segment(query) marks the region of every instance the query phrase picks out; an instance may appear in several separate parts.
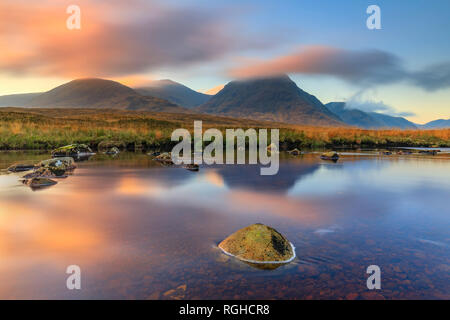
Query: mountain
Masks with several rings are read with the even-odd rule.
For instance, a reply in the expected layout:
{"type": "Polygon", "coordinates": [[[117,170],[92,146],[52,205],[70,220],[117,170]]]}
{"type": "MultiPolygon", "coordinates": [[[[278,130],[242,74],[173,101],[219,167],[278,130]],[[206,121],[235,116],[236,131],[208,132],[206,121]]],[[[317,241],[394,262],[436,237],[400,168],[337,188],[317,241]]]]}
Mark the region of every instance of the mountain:
{"type": "Polygon", "coordinates": [[[26,105],[30,100],[40,95],[42,93],[27,93],[23,94],[15,94],[0,96],[0,107],[9,106],[21,107],[26,105]]]}
{"type": "Polygon", "coordinates": [[[413,129],[417,129],[415,124],[401,117],[396,117],[374,112],[365,112],[361,110],[357,109],[352,109],[346,108],[346,102],[331,102],[325,105],[329,110],[338,116],[344,122],[349,125],[356,126],[362,128],[371,129],[390,128],[413,129]]]}
{"type": "Polygon", "coordinates": [[[134,89],[139,93],[145,96],[151,96],[166,100],[183,107],[188,108],[192,108],[200,105],[208,101],[211,97],[210,95],[204,94],[193,90],[179,83],[169,80],[159,80],[151,82],[151,84],[145,87],[138,88],[134,89]]]}
{"type": "Polygon", "coordinates": [[[343,125],[339,118],[328,110],[317,98],[300,89],[288,76],[284,76],[240,81],[233,81],[229,83],[206,103],[195,109],[198,112],[235,117],[282,122],[294,124],[315,125],[343,125]]]}
{"type": "Polygon", "coordinates": [[[77,108],[104,108],[151,111],[160,112],[185,112],[186,110],[168,101],[159,98],[144,96],[134,90],[115,81],[93,78],[91,79],[82,79],[74,80],[43,93],[33,98],[24,105],[27,107],[37,107],[52,108],[56,107],[77,108]]]}
{"type": "Polygon", "coordinates": [[[450,119],[439,119],[427,123],[421,126],[422,128],[429,129],[435,129],[450,128],[450,119]]]}

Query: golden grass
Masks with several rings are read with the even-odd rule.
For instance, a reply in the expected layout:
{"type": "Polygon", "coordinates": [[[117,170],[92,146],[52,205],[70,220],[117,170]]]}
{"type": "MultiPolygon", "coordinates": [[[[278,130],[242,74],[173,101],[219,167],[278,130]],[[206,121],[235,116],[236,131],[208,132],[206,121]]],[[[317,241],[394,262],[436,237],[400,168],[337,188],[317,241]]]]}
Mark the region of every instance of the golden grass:
{"type": "Polygon", "coordinates": [[[0,108],[0,149],[49,149],[71,143],[87,143],[94,147],[102,141],[109,140],[122,141],[129,145],[138,144],[147,147],[167,146],[173,144],[170,140],[171,132],[177,128],[193,129],[194,120],[202,120],[204,129],[214,127],[223,130],[227,128],[280,128],[280,143],[288,148],[299,147],[352,147],[365,146],[374,147],[397,146],[450,146],[450,129],[428,130],[401,130],[397,129],[375,130],[367,130],[350,127],[319,127],[291,125],[280,123],[231,118],[200,114],[182,114],[113,110],[79,109],[36,109],[14,108],[0,108]]]}

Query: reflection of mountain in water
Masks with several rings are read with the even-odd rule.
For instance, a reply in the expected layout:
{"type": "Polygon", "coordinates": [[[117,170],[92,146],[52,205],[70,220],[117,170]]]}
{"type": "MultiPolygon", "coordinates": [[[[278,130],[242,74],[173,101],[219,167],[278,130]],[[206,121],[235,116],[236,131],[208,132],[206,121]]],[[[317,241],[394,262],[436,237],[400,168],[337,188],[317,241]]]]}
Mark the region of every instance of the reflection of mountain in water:
{"type": "Polygon", "coordinates": [[[320,166],[319,164],[309,163],[297,163],[281,162],[278,174],[265,176],[260,175],[260,165],[226,165],[220,166],[217,172],[222,176],[227,186],[232,187],[238,187],[261,191],[267,191],[283,193],[288,191],[302,176],[310,174],[316,171],[320,166]]]}

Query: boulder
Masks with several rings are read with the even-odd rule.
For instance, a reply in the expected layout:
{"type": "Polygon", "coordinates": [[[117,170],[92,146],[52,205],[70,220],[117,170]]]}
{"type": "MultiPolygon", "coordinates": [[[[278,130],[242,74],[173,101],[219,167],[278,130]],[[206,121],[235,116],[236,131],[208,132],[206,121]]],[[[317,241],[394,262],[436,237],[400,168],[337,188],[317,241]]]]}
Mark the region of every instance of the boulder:
{"type": "Polygon", "coordinates": [[[110,155],[116,155],[121,152],[120,151],[117,147],[113,147],[109,149],[105,152],[105,154],[110,155]]]}
{"type": "Polygon", "coordinates": [[[190,171],[199,171],[199,165],[195,164],[185,164],[187,165],[182,166],[186,169],[190,171]]]}
{"type": "Polygon", "coordinates": [[[149,156],[156,157],[160,155],[162,153],[158,151],[153,151],[155,152],[148,153],[149,156]]]}
{"type": "Polygon", "coordinates": [[[126,149],[126,144],[122,141],[110,141],[106,140],[99,143],[97,147],[100,152],[104,152],[105,153],[109,151],[109,150],[113,148],[117,148],[119,151],[122,150],[126,149]]]}
{"type": "Polygon", "coordinates": [[[76,167],[74,159],[71,157],[59,157],[61,158],[56,158],[52,159],[44,160],[37,164],[38,167],[50,168],[55,169],[60,169],[66,171],[70,171],[75,169],[76,167]]]}
{"type": "Polygon", "coordinates": [[[56,149],[52,151],[52,156],[55,157],[75,157],[88,155],[92,155],[94,154],[89,146],[84,144],[73,144],[65,146],[56,149]]]}
{"type": "Polygon", "coordinates": [[[269,153],[277,153],[279,152],[279,148],[276,144],[272,143],[266,148],[269,153]]]}
{"type": "Polygon", "coordinates": [[[39,177],[35,177],[35,178],[28,179],[23,181],[23,183],[32,188],[39,188],[51,186],[57,184],[57,182],[53,180],[46,178],[39,177]]]}
{"type": "Polygon", "coordinates": [[[12,172],[23,172],[33,170],[35,167],[34,163],[15,163],[7,168],[7,171],[12,172]]]}
{"type": "Polygon", "coordinates": [[[154,158],[153,160],[157,161],[164,165],[168,165],[169,166],[174,165],[174,164],[171,157],[171,153],[167,152],[165,152],[155,157],[154,158]]]}
{"type": "Polygon", "coordinates": [[[301,151],[299,149],[295,148],[295,149],[288,151],[288,153],[295,156],[300,155],[301,155],[301,151]]]}
{"type": "Polygon", "coordinates": [[[64,178],[68,177],[65,174],[65,170],[53,167],[41,167],[34,170],[34,171],[23,176],[22,179],[28,180],[29,179],[42,177],[40,178],[64,178]]]}
{"type": "Polygon", "coordinates": [[[326,160],[337,161],[339,158],[339,156],[337,152],[335,151],[332,151],[323,153],[322,154],[320,157],[321,159],[326,160]]]}
{"type": "Polygon", "coordinates": [[[218,246],[225,253],[246,262],[253,264],[284,264],[292,261],[295,257],[295,248],[285,237],[273,228],[260,223],[249,226],[239,230],[234,233],[221,242],[218,246]]]}

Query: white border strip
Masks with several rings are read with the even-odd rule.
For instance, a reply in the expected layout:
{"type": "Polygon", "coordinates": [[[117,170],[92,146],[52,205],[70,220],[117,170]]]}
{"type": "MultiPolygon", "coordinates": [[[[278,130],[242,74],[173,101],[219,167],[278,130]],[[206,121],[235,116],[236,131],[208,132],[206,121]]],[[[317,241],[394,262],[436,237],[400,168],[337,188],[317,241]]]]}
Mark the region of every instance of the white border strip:
{"type": "Polygon", "coordinates": [[[294,245],[290,242],[288,243],[290,244],[292,249],[293,255],[290,259],[282,261],[259,261],[241,258],[234,255],[226,251],[218,246],[221,250],[224,253],[229,256],[231,256],[242,261],[257,264],[284,264],[288,263],[292,261],[296,258],[296,254],[294,245]]]}

